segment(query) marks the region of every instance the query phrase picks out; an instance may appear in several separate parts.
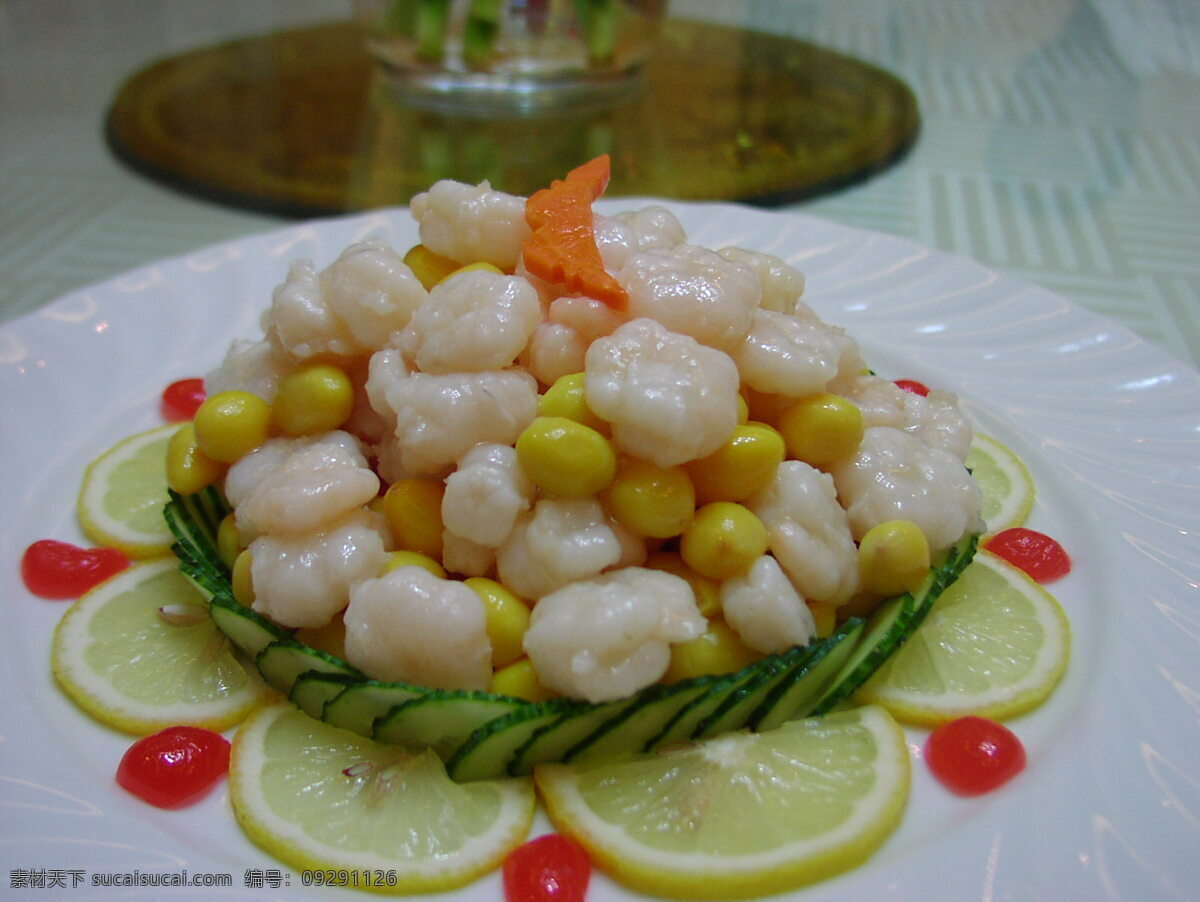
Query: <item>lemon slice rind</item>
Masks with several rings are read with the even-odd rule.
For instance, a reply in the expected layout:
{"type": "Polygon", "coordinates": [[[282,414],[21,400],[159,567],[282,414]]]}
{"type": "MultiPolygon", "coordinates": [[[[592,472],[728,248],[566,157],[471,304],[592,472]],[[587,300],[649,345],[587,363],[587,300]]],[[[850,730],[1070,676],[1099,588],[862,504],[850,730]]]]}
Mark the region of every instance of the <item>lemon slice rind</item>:
{"type": "MultiPolygon", "coordinates": [[[[806,837],[805,812],[799,802],[792,811],[793,823],[787,827],[768,816],[780,810],[768,805],[761,812],[742,808],[734,818],[717,804],[709,808],[699,805],[695,825],[674,823],[664,815],[662,830],[721,830],[722,821],[736,823],[735,830],[763,829],[764,846],[757,851],[723,855],[711,848],[677,851],[641,843],[624,825],[598,815],[581,787],[580,774],[602,770],[589,778],[591,787],[634,773],[641,758],[586,767],[558,764],[539,765],[534,776],[551,819],[559,829],[579,841],[603,870],[625,885],[640,892],[678,898],[749,898],[797,888],[853,868],[871,856],[898,825],[906,803],[910,781],[910,760],[903,732],[885,710],[877,707],[865,707],[787,723],[764,733],[735,732],[688,746],[679,754],[708,756],[715,786],[755,780],[762,768],[738,766],[740,755],[756,760],[755,745],[763,744],[781,751],[774,761],[788,757],[789,744],[795,748],[795,770],[787,770],[787,779],[805,782],[794,794],[836,792],[841,744],[852,734],[858,749],[873,747],[875,756],[867,763],[859,762],[849,767],[870,770],[869,790],[859,797],[841,800],[850,813],[831,829],[806,837]]],[[[681,788],[668,775],[666,785],[646,788],[647,803],[669,809],[681,788]]],[[[763,796],[789,792],[789,786],[774,779],[762,783],[763,796]]]]}
{"type": "Polygon", "coordinates": [[[956,583],[939,598],[919,631],[858,692],[856,700],[885,707],[900,721],[929,727],[969,714],[998,720],[1007,719],[1036,708],[1050,695],[1062,677],[1070,657],[1070,625],[1060,605],[1051,594],[1016,567],[982,550],[956,583]]]}
{"type": "Polygon", "coordinates": [[[77,516],[85,535],[95,544],[115,548],[134,558],[147,558],[167,554],[174,539],[161,513],[168,500],[165,457],[167,441],[177,428],[178,424],[168,424],[124,438],[91,462],[85,471],[77,501],[77,516]],[[109,505],[117,505],[115,513],[109,505]]]}
{"type": "Polygon", "coordinates": [[[234,654],[231,643],[207,617],[202,598],[179,571],[174,557],[138,563],[100,584],[71,605],[56,626],[51,649],[52,672],[67,695],[97,720],[128,733],[144,735],[169,726],[187,724],[221,731],[238,723],[271,692],[234,654]],[[193,623],[171,624],[158,613],[166,605],[192,612],[193,623]]]}
{"type": "Polygon", "coordinates": [[[976,432],[965,462],[983,491],[983,514],[988,534],[1023,525],[1032,509],[1035,497],[1035,485],[1024,463],[1013,451],[993,437],[976,432]]]}
{"type": "Polygon", "coordinates": [[[455,784],[433,751],[411,754],[312,719],[288,703],[261,707],[241,725],[234,739],[229,779],[232,806],[241,828],[253,842],[286,864],[298,869],[345,872],[354,888],[389,894],[436,892],[464,886],[495,869],[528,835],[535,807],[532,780],[512,778],[455,784]]]}

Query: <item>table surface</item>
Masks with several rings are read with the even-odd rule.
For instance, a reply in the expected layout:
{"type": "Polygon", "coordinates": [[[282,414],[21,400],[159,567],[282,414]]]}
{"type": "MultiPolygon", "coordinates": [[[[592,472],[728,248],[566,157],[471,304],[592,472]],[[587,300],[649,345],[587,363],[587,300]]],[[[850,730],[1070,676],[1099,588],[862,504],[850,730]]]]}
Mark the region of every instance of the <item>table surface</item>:
{"type": "MultiPolygon", "coordinates": [[[[1194,366],[1200,363],[1200,5],[1190,0],[922,0],[674,0],[673,14],[797,36],[885,68],[908,82],[921,104],[922,131],[913,150],[900,163],[863,183],[807,202],[778,207],[915,239],[925,245],[970,257],[1056,291],[1078,304],[1119,321],[1162,349],[1194,366]]],[[[123,80],[151,61],[219,41],[347,17],[349,3],[341,0],[7,0],[0,7],[0,322],[26,313],[72,290],[157,259],[279,227],[290,220],[232,208],[173,191],[121,165],[104,145],[103,124],[108,105],[123,80]]]]}

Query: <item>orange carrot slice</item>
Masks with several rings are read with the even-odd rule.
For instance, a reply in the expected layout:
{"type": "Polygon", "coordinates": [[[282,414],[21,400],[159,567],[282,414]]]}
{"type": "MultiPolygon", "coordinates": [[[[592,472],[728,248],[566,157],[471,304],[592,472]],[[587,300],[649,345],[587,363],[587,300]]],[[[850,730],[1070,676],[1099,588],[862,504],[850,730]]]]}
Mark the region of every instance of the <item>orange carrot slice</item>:
{"type": "Polygon", "coordinates": [[[525,219],[533,232],[523,245],[524,264],[528,272],[548,282],[562,285],[568,294],[578,294],[599,300],[617,309],[625,309],[629,301],[625,290],[605,269],[595,241],[591,205],[605,190],[611,174],[609,155],[602,155],[573,170],[562,180],[555,180],[550,187],[536,192],[526,200],[525,219]]]}

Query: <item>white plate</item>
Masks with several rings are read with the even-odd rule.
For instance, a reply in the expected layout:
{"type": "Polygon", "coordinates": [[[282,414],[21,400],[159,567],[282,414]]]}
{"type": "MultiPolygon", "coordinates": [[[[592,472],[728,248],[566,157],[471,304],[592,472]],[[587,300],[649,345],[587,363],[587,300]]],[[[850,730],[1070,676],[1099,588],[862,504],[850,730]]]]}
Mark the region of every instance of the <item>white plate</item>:
{"type": "MultiPolygon", "coordinates": [[[[780,255],[807,272],[807,299],[823,317],[856,335],[877,371],[957,391],[978,426],[1025,457],[1040,489],[1031,524],[1061,539],[1075,560],[1075,571],[1052,587],[1068,611],[1074,630],[1073,657],[1065,680],[1048,704],[1011,724],[1029,749],[1028,770],[1006,789],[971,801],[947,795],[915,759],[913,794],[902,826],[865,867],[794,894],[795,899],[1151,900],[1193,898],[1200,881],[1200,445],[1200,374],[1117,326],[1051,294],[966,261],[892,237],[852,230],[808,218],[726,206],[670,204],[697,245],[750,247],[780,255]]],[[[353,240],[379,233],[403,249],[417,240],[406,210],[304,224],[153,265],[63,299],[0,329],[3,590],[0,857],[10,889],[30,871],[69,887],[59,892],[75,901],[110,892],[89,886],[109,873],[230,875],[233,898],[304,896],[301,878],[246,841],[235,825],[223,792],[183,812],[161,812],[126,796],[113,782],[115,766],[130,739],[96,725],[57,690],[48,669],[49,635],[64,606],[29,596],[18,579],[18,559],[29,542],[46,537],[80,541],[72,504],[84,464],[117,439],[157,424],[157,395],[167,382],[214,367],[232,337],[258,335],[257,318],[293,257],[309,257],[322,267],[353,240]]],[[[437,899],[499,900],[496,875],[466,890],[437,899]]],[[[602,877],[595,878],[589,902],[631,898],[602,877]]],[[[909,730],[912,753],[918,760],[924,732],[909,730]]],[[[641,205],[625,199],[604,204],[609,211],[641,205]]],[[[131,897],[156,898],[166,894],[144,888],[131,897]]]]}

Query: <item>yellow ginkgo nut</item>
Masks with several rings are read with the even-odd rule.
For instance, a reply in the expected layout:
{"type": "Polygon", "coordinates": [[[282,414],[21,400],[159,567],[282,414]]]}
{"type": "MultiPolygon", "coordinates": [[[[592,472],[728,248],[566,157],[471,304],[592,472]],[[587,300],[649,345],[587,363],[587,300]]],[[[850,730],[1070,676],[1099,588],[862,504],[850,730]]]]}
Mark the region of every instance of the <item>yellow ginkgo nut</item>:
{"type": "Polygon", "coordinates": [[[442,579],[448,578],[446,572],[441,563],[428,555],[419,552],[408,550],[400,550],[389,553],[381,571],[381,575],[406,566],[417,566],[442,579]]]}
{"type": "Polygon", "coordinates": [[[606,436],[610,434],[610,425],[594,413],[588,405],[586,398],[583,372],[562,375],[539,397],[537,411],[540,416],[562,417],[576,421],[592,428],[606,436]]]}
{"type": "Polygon", "coordinates": [[[875,525],[863,537],[858,548],[858,561],[861,585],[865,590],[884,596],[889,596],[916,589],[928,576],[931,556],[926,536],[918,525],[908,520],[893,520],[875,525]]]}
{"type": "Polygon", "coordinates": [[[680,552],[685,562],[700,575],[716,580],[723,580],[745,573],[753,563],[766,552],[769,542],[767,530],[761,520],[745,506],[732,502],[717,501],[698,508],[692,523],[681,537],[680,552]]]}
{"type": "Polygon", "coordinates": [[[355,395],[351,379],[342,368],[326,363],[310,363],[301,366],[289,373],[281,380],[273,406],[274,423],[281,431],[290,436],[316,435],[337,429],[349,418],[354,409],[355,395]]]}
{"type": "Polygon", "coordinates": [[[736,427],[726,442],[709,456],[688,462],[686,469],[695,487],[697,499],[703,503],[716,500],[741,501],[763,488],[771,481],[779,464],[783,461],[786,452],[784,440],[778,431],[763,423],[749,422],[736,427]]]}
{"type": "Polygon", "coordinates": [[[784,439],[789,457],[806,462],[815,467],[828,466],[848,456],[856,450],[863,439],[864,427],[861,410],[850,401],[837,395],[822,392],[800,399],[784,411],[779,418],[777,427],[784,439]]]}
{"type": "Polygon", "coordinates": [[[531,661],[525,656],[494,672],[489,689],[492,693],[514,697],[535,703],[546,701],[559,695],[541,683],[531,661]]]}
{"type": "Polygon", "coordinates": [[[167,448],[166,477],[169,488],[182,495],[191,495],[216,482],[224,474],[225,466],[209,457],[201,451],[196,441],[193,423],[189,422],[182,425],[170,438],[167,448]]]}
{"type": "Polygon", "coordinates": [[[699,676],[734,672],[763,656],[743,642],[734,630],[721,620],[714,620],[709,623],[705,633],[694,639],[672,645],[670,663],[662,681],[670,683],[699,676]]]}
{"type": "Polygon", "coordinates": [[[262,399],[251,393],[239,390],[232,390],[218,393],[206,399],[198,409],[193,420],[196,442],[200,450],[212,460],[228,464],[235,462],[265,442],[268,436],[272,418],[271,407],[262,399]]]}
{"type": "Polygon", "coordinates": [[[437,560],[442,559],[443,527],[441,508],[444,488],[441,481],[429,478],[412,477],[399,480],[391,485],[379,503],[378,508],[384,515],[396,546],[403,550],[415,551],[437,560]]]}
{"type": "Polygon", "coordinates": [[[522,470],[540,490],[550,496],[560,498],[592,496],[598,493],[610,483],[616,474],[617,459],[612,444],[596,430],[565,417],[538,416],[518,437],[515,447],[522,470]]]}
{"type": "Polygon", "coordinates": [[[492,649],[493,668],[500,669],[513,663],[523,655],[523,639],[529,625],[530,615],[529,607],[517,596],[499,582],[483,577],[471,577],[464,581],[484,602],[487,616],[486,627],[492,649]]]}
{"type": "Polygon", "coordinates": [[[639,536],[664,539],[679,535],[691,522],[695,507],[696,495],[687,472],[681,467],[662,468],[643,459],[626,457],[619,460],[615,477],[601,495],[606,509],[618,522],[639,536]]]}

